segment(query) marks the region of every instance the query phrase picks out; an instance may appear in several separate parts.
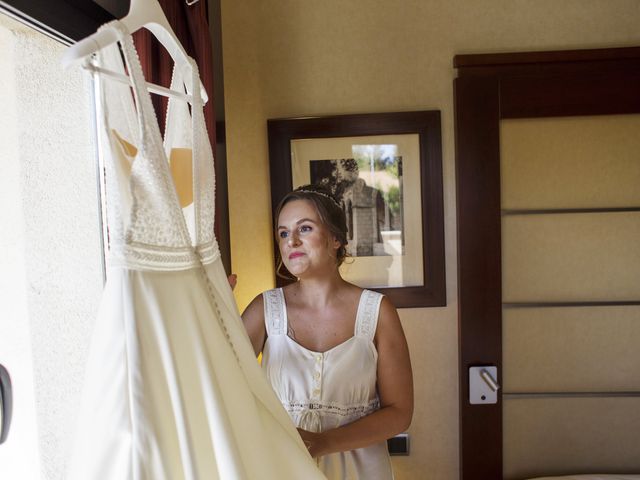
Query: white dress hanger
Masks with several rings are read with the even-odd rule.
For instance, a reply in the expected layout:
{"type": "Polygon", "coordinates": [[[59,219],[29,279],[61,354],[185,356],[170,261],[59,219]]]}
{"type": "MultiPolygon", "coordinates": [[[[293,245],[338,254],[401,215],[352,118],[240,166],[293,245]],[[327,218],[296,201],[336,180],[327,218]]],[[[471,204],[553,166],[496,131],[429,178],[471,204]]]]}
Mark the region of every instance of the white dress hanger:
{"type": "MultiPolygon", "coordinates": [[[[174,33],[160,5],[157,0],[131,0],[129,13],[120,21],[131,34],[143,27],[150,31],[166,49],[175,63],[175,68],[180,69],[190,68],[189,57],[174,33]]],[[[117,33],[111,29],[103,29],[69,47],[62,58],[63,67],[68,68],[80,62],[84,62],[84,66],[98,73],[112,77],[117,80],[129,83],[128,77],[93,66],[86,62],[87,58],[94,53],[118,40],[117,33]]],[[[192,96],[179,92],[174,92],[163,87],[147,83],[149,90],[166,96],[173,96],[185,99],[192,96]]],[[[208,99],[204,86],[200,83],[202,101],[206,103],[208,99]]]]}

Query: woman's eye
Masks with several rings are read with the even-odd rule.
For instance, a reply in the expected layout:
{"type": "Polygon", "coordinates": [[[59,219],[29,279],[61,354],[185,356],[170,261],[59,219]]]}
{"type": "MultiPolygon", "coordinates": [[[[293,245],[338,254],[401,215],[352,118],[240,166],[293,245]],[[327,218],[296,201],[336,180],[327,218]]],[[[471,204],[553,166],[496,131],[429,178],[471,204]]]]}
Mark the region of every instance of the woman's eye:
{"type": "Polygon", "coordinates": [[[308,225],[304,225],[300,227],[300,232],[304,233],[305,232],[310,232],[312,229],[312,227],[308,225]]]}
{"type": "Polygon", "coordinates": [[[280,231],[279,233],[279,237],[283,239],[287,238],[288,236],[288,232],[286,231],[280,231]]]}

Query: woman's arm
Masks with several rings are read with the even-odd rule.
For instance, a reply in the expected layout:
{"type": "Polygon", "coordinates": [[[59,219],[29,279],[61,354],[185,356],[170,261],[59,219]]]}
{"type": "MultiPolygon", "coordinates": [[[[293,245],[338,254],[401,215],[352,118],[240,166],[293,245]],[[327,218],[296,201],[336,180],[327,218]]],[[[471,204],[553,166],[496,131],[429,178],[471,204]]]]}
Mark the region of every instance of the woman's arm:
{"type": "Polygon", "coordinates": [[[377,388],[382,408],[369,415],[347,425],[320,433],[313,433],[298,429],[312,456],[316,457],[336,452],[352,450],[380,442],[406,430],[410,425],[413,412],[413,388],[412,373],[407,343],[396,309],[385,296],[381,305],[375,341],[378,352],[377,379],[377,388]]]}
{"type": "Polygon", "coordinates": [[[264,317],[264,311],[263,296],[258,294],[247,307],[242,314],[242,319],[252,344],[256,356],[262,351],[266,338],[266,331],[264,317]]]}

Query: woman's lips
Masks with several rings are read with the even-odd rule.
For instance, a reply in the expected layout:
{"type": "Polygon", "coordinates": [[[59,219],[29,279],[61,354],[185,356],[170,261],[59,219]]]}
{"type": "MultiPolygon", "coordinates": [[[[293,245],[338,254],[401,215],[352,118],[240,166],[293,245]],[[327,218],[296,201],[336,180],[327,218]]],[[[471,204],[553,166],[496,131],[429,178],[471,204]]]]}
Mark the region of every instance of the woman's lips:
{"type": "Polygon", "coordinates": [[[300,252],[294,252],[290,254],[288,258],[291,260],[292,259],[294,259],[300,257],[304,255],[304,253],[300,252]]]}

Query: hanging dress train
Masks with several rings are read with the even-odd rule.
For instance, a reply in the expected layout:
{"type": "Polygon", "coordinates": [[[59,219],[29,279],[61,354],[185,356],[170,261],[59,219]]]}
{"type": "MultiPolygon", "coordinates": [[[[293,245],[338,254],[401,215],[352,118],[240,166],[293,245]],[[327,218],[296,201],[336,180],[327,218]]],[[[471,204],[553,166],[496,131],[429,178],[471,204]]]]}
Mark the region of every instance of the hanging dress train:
{"type": "Polygon", "coordinates": [[[118,20],[102,27],[116,30],[120,42],[98,52],[98,66],[130,76],[134,88],[107,80],[99,80],[101,117],[99,142],[104,156],[109,248],[107,280],[92,342],[73,453],[66,478],[82,480],[250,480],[323,479],[291,422],[260,369],[243,326],[224,272],[213,231],[214,209],[214,180],[213,157],[205,126],[196,64],[192,60],[190,71],[174,71],[171,89],[185,91],[194,98],[191,107],[182,100],[171,99],[168,108],[166,134],[163,142],[132,38],[118,20]],[[171,170],[177,178],[174,186],[171,170]]]}

